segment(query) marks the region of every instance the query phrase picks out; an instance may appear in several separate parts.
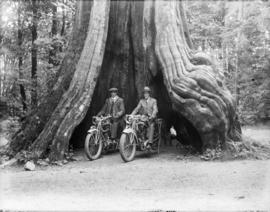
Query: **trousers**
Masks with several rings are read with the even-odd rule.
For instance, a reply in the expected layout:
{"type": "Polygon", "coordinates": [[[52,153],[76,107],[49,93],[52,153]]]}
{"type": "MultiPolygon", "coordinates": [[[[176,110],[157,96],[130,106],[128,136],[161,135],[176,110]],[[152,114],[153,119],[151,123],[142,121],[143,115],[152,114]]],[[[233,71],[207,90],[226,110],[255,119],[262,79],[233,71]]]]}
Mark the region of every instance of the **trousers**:
{"type": "Polygon", "coordinates": [[[116,139],[117,137],[118,131],[119,126],[120,128],[120,122],[121,121],[117,120],[118,121],[114,120],[111,125],[111,139],[116,139]]]}
{"type": "Polygon", "coordinates": [[[152,143],[153,142],[154,130],[155,126],[155,122],[153,121],[149,121],[148,123],[148,127],[147,131],[149,143],[152,143]]]}

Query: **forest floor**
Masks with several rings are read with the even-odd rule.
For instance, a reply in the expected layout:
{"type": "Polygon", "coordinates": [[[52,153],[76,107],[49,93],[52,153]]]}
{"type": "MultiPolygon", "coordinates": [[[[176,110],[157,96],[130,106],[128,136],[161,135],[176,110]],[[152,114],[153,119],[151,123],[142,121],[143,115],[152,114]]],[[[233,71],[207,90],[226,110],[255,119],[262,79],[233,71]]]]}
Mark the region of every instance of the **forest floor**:
{"type": "MultiPolygon", "coordinates": [[[[143,210],[171,210],[175,209],[182,210],[244,210],[251,209],[270,210],[270,160],[253,160],[249,159],[243,160],[214,161],[206,162],[197,157],[180,157],[175,148],[162,148],[160,155],[138,155],[133,162],[124,163],[117,152],[104,156],[98,160],[90,162],[85,157],[82,151],[76,152],[75,157],[79,160],[62,166],[37,167],[35,171],[24,171],[22,166],[8,167],[0,171],[0,209],[49,210],[143,210]]],[[[270,127],[259,126],[261,127],[247,127],[243,129],[245,135],[265,144],[270,144],[270,127]]]]}

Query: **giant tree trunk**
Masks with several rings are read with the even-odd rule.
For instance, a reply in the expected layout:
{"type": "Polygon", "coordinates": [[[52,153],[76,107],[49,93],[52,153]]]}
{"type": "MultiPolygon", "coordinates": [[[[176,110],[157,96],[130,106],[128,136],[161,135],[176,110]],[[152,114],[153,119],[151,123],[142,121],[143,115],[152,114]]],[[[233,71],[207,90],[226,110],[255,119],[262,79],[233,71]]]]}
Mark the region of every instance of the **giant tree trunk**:
{"type": "Polygon", "coordinates": [[[50,159],[55,160],[63,157],[70,137],[74,129],[83,119],[91,102],[92,96],[102,63],[107,33],[109,6],[109,1],[105,0],[95,0],[91,11],[87,35],[81,55],[77,65],[75,73],[68,89],[61,99],[53,113],[50,119],[45,126],[45,127],[36,140],[33,145],[33,151],[35,156],[40,157],[47,147],[49,142],[52,143],[50,159]]]}
{"type": "MultiPolygon", "coordinates": [[[[66,62],[76,67],[71,83],[61,99],[50,109],[54,109],[52,114],[48,112],[50,118],[44,119],[43,130],[36,138],[31,148],[36,157],[42,156],[50,148],[50,159],[55,160],[62,159],[67,148],[72,134],[76,127],[75,133],[85,135],[86,131],[90,124],[90,117],[98,111],[106,98],[107,89],[112,86],[118,86],[120,95],[124,98],[128,114],[136,104],[145,85],[149,85],[153,90],[153,96],[157,98],[160,115],[165,121],[168,130],[173,125],[184,144],[191,144],[199,150],[203,150],[207,148],[214,148],[219,144],[225,145],[227,137],[234,135],[236,117],[234,101],[231,95],[224,85],[223,78],[216,66],[209,56],[199,52],[192,52],[192,44],[189,34],[181,1],[150,0],[144,1],[112,1],[109,7],[109,0],[94,0],[92,5],[87,5],[91,10],[87,35],[79,60],[66,62]]],[[[77,19],[82,16],[82,10],[77,12],[77,19]]],[[[78,1],[79,5],[86,7],[83,2],[89,1],[78,1]]],[[[61,76],[56,85],[62,85],[61,76]]],[[[73,143],[81,142],[77,139],[73,138],[73,143]]],[[[46,106],[51,102],[47,100],[46,106]]]]}
{"type": "Polygon", "coordinates": [[[166,86],[173,104],[173,108],[180,114],[187,118],[199,132],[204,149],[209,147],[212,148],[219,144],[224,145],[228,134],[234,124],[235,118],[235,108],[233,99],[228,90],[226,89],[219,71],[213,63],[206,57],[200,53],[195,55],[189,48],[186,42],[182,22],[182,18],[179,14],[178,1],[166,1],[158,0],[155,4],[156,47],[156,54],[161,64],[166,86]]]}

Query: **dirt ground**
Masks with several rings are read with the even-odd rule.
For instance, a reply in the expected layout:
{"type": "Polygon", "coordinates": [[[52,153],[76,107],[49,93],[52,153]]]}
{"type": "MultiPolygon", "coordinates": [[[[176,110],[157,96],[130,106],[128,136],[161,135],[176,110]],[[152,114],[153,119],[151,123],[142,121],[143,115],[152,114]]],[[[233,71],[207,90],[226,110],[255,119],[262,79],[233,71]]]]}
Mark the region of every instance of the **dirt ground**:
{"type": "MultiPolygon", "coordinates": [[[[77,153],[78,161],[69,163],[61,167],[57,166],[39,167],[33,172],[24,171],[22,167],[10,167],[0,171],[0,209],[47,210],[154,210],[245,210],[249,209],[270,210],[270,160],[253,160],[217,161],[207,162],[195,157],[182,159],[174,148],[166,148],[158,155],[147,155],[139,154],[133,162],[124,163],[118,153],[113,153],[91,162],[87,160],[82,152],[77,153]]],[[[255,128],[244,128],[244,134],[264,143],[270,144],[270,127],[255,128]]]]}

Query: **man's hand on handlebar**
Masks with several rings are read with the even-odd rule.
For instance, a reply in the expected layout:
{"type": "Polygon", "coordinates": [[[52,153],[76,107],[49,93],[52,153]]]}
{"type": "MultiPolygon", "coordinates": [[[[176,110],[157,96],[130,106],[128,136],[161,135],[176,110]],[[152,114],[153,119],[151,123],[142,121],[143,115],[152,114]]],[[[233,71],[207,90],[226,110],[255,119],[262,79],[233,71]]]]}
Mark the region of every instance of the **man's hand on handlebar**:
{"type": "Polygon", "coordinates": [[[108,119],[113,117],[110,115],[106,116],[100,115],[96,115],[98,116],[93,116],[93,118],[98,118],[103,120],[104,119],[108,119]]]}

